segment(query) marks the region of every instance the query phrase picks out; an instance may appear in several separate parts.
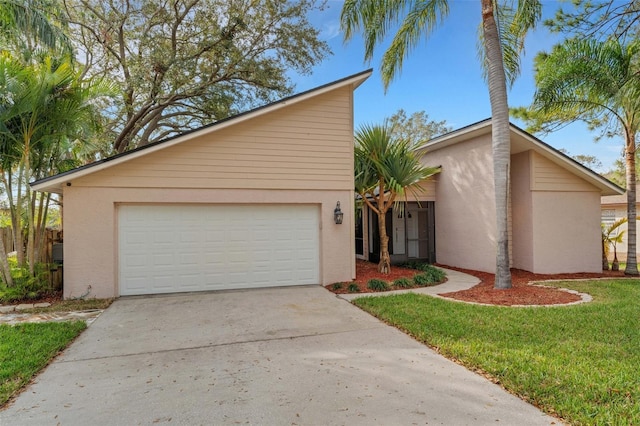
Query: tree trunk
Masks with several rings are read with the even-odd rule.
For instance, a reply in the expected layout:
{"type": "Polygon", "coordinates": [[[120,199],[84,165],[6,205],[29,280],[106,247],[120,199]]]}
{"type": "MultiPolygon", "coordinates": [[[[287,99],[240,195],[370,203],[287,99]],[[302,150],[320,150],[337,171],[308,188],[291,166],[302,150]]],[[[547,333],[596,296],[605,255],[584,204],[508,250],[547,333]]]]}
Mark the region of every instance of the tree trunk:
{"type": "Polygon", "coordinates": [[[497,247],[496,252],[496,263],[495,288],[502,289],[508,289],[512,287],[510,268],[508,232],[508,198],[510,167],[510,133],[506,81],[501,47],[492,0],[481,0],[482,6],[482,17],[484,40],[487,61],[489,90],[492,118],[492,148],[494,172],[497,247]]]}
{"type": "Polygon", "coordinates": [[[611,268],[612,271],[619,271],[619,262],[617,258],[617,250],[615,244],[614,247],[614,257],[611,268]]]}
{"type": "Polygon", "coordinates": [[[606,243],[603,235],[602,244],[602,270],[604,271],[608,271],[609,269],[609,264],[608,259],[606,255],[605,245],[606,243]]]}
{"type": "Polygon", "coordinates": [[[637,264],[636,229],[636,219],[637,215],[636,210],[636,163],[635,159],[636,155],[635,133],[630,129],[625,129],[626,137],[626,147],[625,151],[626,165],[627,201],[627,236],[628,246],[626,267],[624,271],[626,275],[639,275],[637,264]]]}
{"type": "Polygon", "coordinates": [[[386,211],[379,210],[378,219],[379,230],[380,238],[380,261],[378,267],[379,272],[385,274],[390,274],[390,256],[389,252],[388,247],[389,238],[386,232],[386,211]]]}
{"type": "Polygon", "coordinates": [[[12,287],[13,283],[8,262],[6,249],[4,245],[4,239],[0,239],[0,271],[2,278],[4,282],[8,287],[12,287]]]}

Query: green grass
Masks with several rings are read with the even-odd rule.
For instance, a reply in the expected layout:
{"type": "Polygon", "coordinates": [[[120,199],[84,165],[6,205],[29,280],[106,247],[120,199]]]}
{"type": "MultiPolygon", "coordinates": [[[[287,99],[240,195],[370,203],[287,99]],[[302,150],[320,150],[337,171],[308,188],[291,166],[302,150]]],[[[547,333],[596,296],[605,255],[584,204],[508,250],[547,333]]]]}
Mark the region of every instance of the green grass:
{"type": "Polygon", "coordinates": [[[48,364],[50,360],[69,344],[76,336],[86,328],[85,322],[80,321],[72,322],[44,323],[26,323],[13,326],[5,325],[0,325],[0,406],[4,405],[16,392],[28,383],[35,374],[48,364]]]}
{"type": "Polygon", "coordinates": [[[564,282],[556,285],[591,294],[595,298],[592,303],[570,306],[546,308],[515,308],[472,305],[413,294],[356,299],[353,303],[376,316],[410,334],[446,356],[457,360],[469,368],[485,371],[511,392],[572,424],[579,425],[623,425],[640,424],[640,301],[640,280],[608,280],[604,281],[564,282]]]}

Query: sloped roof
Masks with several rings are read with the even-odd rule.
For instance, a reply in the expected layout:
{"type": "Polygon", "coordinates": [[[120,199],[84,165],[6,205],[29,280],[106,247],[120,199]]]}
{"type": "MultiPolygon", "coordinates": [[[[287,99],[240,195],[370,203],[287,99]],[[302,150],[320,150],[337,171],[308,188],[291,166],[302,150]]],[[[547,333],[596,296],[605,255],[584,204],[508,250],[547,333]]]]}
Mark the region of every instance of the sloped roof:
{"type": "MultiPolygon", "coordinates": [[[[624,189],[566,155],[510,122],[511,140],[511,154],[532,150],[551,161],[557,165],[600,189],[602,195],[620,195],[624,193],[624,189]]],[[[491,119],[486,119],[435,138],[427,143],[421,149],[428,151],[434,151],[483,135],[491,133],[491,119]]]]}
{"type": "Polygon", "coordinates": [[[49,177],[30,183],[33,190],[37,191],[61,193],[63,185],[74,179],[91,174],[136,158],[179,144],[197,137],[223,129],[241,123],[245,121],[306,100],[337,89],[351,86],[353,90],[365,81],[372,73],[372,68],[344,78],[274,102],[251,110],[178,135],[173,137],[150,144],[119,154],[49,177]]]}

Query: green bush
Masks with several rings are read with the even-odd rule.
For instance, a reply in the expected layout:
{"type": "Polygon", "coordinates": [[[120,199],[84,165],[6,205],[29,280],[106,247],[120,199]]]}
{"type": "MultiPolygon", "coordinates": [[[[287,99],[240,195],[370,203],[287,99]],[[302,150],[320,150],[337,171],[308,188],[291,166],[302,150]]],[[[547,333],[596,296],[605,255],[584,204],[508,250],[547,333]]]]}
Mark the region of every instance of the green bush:
{"type": "Polygon", "coordinates": [[[419,269],[420,266],[424,264],[425,263],[418,261],[414,260],[412,261],[408,261],[399,265],[399,266],[411,269],[419,269]]]}
{"type": "Polygon", "coordinates": [[[353,283],[352,283],[347,287],[347,291],[351,293],[355,293],[360,292],[359,286],[357,284],[353,283]]]}
{"type": "Polygon", "coordinates": [[[397,288],[410,288],[414,286],[413,282],[409,279],[404,277],[402,277],[393,281],[393,286],[397,288]]]}
{"type": "Polygon", "coordinates": [[[332,284],[332,289],[335,291],[339,290],[343,288],[343,283],[339,282],[332,284]]]}
{"type": "Polygon", "coordinates": [[[389,290],[389,288],[388,283],[382,280],[373,278],[375,279],[370,279],[367,283],[367,288],[374,291],[385,291],[389,290]]]}
{"type": "Polygon", "coordinates": [[[443,271],[431,266],[428,270],[422,273],[415,275],[413,278],[414,283],[419,286],[428,286],[435,285],[441,283],[445,279],[446,275],[443,271]]]}
{"type": "Polygon", "coordinates": [[[432,282],[437,283],[444,281],[446,277],[446,273],[442,270],[431,265],[427,264],[423,264],[420,268],[424,273],[429,275],[432,282]]]}
{"type": "Polygon", "coordinates": [[[24,300],[37,299],[52,292],[49,279],[49,265],[45,264],[37,264],[35,268],[34,275],[30,274],[28,268],[13,266],[11,272],[14,283],[13,287],[8,287],[6,283],[0,284],[0,303],[10,303],[15,301],[24,300]]]}

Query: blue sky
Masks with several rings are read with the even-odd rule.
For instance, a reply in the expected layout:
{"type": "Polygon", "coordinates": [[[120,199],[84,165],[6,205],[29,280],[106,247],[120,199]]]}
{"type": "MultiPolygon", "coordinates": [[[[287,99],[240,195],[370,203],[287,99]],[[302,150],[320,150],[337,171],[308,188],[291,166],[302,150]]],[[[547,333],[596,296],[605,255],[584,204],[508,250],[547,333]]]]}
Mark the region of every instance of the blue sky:
{"type": "MultiPolygon", "coordinates": [[[[430,37],[419,45],[405,62],[400,76],[392,82],[385,95],[378,70],[384,45],[380,47],[371,63],[364,63],[364,51],[362,39],[356,36],[346,45],[339,27],[339,18],[342,1],[329,0],[326,10],[314,13],[310,18],[314,26],[321,30],[321,38],[329,43],[334,54],[315,67],[311,76],[293,76],[297,93],[373,67],[375,73],[355,91],[355,126],[365,123],[378,123],[401,108],[410,113],[423,110],[434,120],[445,120],[452,128],[459,128],[490,117],[488,90],[484,80],[477,54],[478,27],[480,20],[480,0],[451,0],[449,17],[430,37]]],[[[621,154],[622,139],[603,139],[595,144],[594,139],[597,133],[590,133],[583,124],[575,124],[545,136],[539,135],[543,140],[556,148],[564,148],[572,154],[594,155],[602,162],[603,168],[597,171],[607,171],[621,154]]],[[[509,94],[509,106],[524,106],[531,102],[535,90],[533,68],[533,58],[540,50],[548,50],[561,39],[559,35],[551,33],[541,24],[538,29],[528,36],[522,63],[522,72],[509,94]]],[[[543,18],[552,16],[561,3],[557,1],[543,1],[543,18]]],[[[524,125],[514,120],[515,125],[524,125]]]]}

